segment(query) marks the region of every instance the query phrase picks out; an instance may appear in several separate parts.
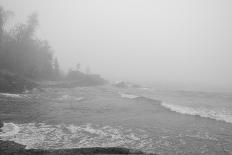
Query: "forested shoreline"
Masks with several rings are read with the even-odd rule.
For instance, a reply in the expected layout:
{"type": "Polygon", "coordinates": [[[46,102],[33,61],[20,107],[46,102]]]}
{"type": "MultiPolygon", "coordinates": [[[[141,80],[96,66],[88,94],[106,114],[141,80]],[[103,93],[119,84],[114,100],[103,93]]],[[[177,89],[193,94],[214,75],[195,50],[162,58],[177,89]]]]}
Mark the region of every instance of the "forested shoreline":
{"type": "Polygon", "coordinates": [[[39,39],[36,35],[36,31],[38,27],[39,23],[38,19],[38,15],[34,13],[30,15],[25,23],[19,23],[15,25],[9,29],[7,26],[8,19],[15,15],[12,11],[7,11],[2,7],[0,5],[0,91],[2,92],[15,90],[20,91],[31,88],[36,87],[38,81],[66,81],[63,85],[59,83],[59,86],[76,86],[74,84],[77,86],[82,85],[82,86],[89,85],[102,84],[106,81],[99,76],[91,74],[86,74],[78,70],[70,70],[67,75],[61,74],[61,72],[57,58],[54,56],[54,52],[47,40],[39,39]],[[72,84],[67,84],[67,81],[73,82],[72,84]]]}

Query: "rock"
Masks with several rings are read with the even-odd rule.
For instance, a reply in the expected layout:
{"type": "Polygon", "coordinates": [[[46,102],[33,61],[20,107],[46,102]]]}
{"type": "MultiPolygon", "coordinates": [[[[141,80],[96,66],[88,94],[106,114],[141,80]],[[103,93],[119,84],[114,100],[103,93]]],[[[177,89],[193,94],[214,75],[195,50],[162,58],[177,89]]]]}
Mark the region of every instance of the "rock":
{"type": "Polygon", "coordinates": [[[23,151],[25,148],[25,146],[11,141],[1,141],[0,139],[0,155],[9,155],[7,154],[11,155],[15,155],[19,154],[19,152],[23,151]]]}
{"type": "Polygon", "coordinates": [[[0,92],[17,93],[21,93],[25,91],[26,90],[31,90],[33,88],[37,87],[37,84],[31,80],[27,78],[11,72],[9,71],[4,70],[0,70],[0,92]]]}
{"type": "Polygon", "coordinates": [[[64,149],[47,150],[37,149],[25,149],[25,146],[14,142],[8,141],[1,141],[0,139],[0,154],[9,155],[74,155],[97,154],[144,154],[142,155],[147,154],[141,151],[126,148],[114,147],[100,147],[86,148],[82,148],[64,149]]]}
{"type": "Polygon", "coordinates": [[[4,124],[3,125],[3,121],[0,120],[0,128],[2,128],[4,124]]]}

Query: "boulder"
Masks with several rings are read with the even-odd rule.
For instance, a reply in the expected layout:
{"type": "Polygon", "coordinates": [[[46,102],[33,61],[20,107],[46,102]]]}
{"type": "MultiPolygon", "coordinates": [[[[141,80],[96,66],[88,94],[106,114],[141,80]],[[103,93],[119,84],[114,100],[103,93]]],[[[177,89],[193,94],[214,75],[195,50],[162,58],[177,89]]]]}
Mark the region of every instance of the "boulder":
{"type": "MultiPolygon", "coordinates": [[[[25,149],[25,146],[11,141],[1,141],[0,139],[0,154],[9,155],[86,155],[93,154],[91,155],[98,154],[131,154],[138,155],[140,154],[143,155],[147,154],[141,151],[126,148],[114,147],[105,147],[107,148],[102,147],[84,148],[63,149],[59,149],[51,150],[53,149],[48,150],[36,149],[25,149]]],[[[151,155],[153,154],[148,154],[151,155]]]]}
{"type": "Polygon", "coordinates": [[[3,125],[3,121],[0,120],[0,128],[2,128],[4,124],[3,125]]]}

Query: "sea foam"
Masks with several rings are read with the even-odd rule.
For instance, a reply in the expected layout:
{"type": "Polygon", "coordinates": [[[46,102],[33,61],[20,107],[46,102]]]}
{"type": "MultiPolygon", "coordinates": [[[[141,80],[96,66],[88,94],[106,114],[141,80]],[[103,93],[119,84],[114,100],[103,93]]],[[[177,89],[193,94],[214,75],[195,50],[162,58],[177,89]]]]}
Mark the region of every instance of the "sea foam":
{"type": "Polygon", "coordinates": [[[70,148],[93,147],[102,147],[125,146],[129,146],[137,148],[141,148],[146,147],[147,143],[151,141],[145,133],[141,131],[136,131],[118,126],[112,127],[114,126],[104,126],[89,124],[77,125],[69,124],[71,125],[66,124],[66,125],[62,124],[58,125],[50,125],[42,123],[28,123],[26,124],[20,124],[14,125],[18,127],[17,129],[17,133],[13,134],[6,135],[1,137],[1,140],[9,140],[26,146],[27,149],[35,148],[36,149],[55,149],[70,148]]]}
{"type": "Polygon", "coordinates": [[[10,137],[16,135],[19,131],[20,129],[16,124],[12,123],[4,123],[4,125],[1,129],[2,131],[0,133],[0,138],[5,137],[10,137]]]}

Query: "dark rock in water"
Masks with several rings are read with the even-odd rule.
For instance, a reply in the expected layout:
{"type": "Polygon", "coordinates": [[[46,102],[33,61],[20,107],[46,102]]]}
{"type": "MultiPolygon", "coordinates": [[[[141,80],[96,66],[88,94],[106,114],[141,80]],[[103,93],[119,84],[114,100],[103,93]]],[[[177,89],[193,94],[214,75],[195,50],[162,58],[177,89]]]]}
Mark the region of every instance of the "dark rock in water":
{"type": "Polygon", "coordinates": [[[21,145],[11,141],[1,141],[0,139],[0,155],[9,155],[7,154],[12,155],[10,154],[15,155],[17,155],[17,153],[24,150],[25,148],[25,146],[23,145],[21,145]]]}
{"type": "Polygon", "coordinates": [[[3,127],[3,121],[0,120],[0,128],[3,127]]]}
{"type": "Polygon", "coordinates": [[[0,155],[67,155],[94,154],[147,154],[140,151],[131,149],[114,147],[105,148],[103,147],[83,148],[64,149],[47,150],[35,149],[25,149],[25,146],[14,142],[8,141],[1,141],[0,139],[0,155]]]}

